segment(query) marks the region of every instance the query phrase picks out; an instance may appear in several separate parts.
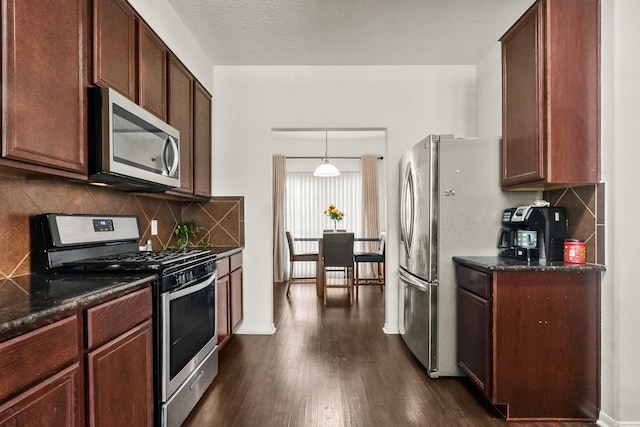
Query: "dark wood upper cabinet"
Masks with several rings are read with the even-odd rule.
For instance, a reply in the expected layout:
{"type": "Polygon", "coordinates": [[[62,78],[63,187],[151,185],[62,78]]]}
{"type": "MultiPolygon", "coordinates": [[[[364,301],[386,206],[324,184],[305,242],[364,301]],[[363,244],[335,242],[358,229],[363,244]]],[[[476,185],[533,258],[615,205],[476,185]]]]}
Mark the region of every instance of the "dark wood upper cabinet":
{"type": "Polygon", "coordinates": [[[125,0],[93,0],[93,82],[99,86],[113,88],[135,102],[136,98],[136,13],[125,0]]]}
{"type": "Polygon", "coordinates": [[[75,178],[87,178],[87,159],[86,88],[87,84],[86,59],[86,35],[87,9],[85,0],[59,1],[26,1],[8,0],[2,2],[2,155],[0,165],[15,168],[75,178]]]}
{"type": "Polygon", "coordinates": [[[163,120],[167,120],[167,53],[168,49],[153,31],[142,21],[138,19],[139,73],[139,105],[151,112],[163,120]]]}
{"type": "Polygon", "coordinates": [[[600,0],[538,0],[508,31],[502,38],[503,112],[502,185],[504,189],[545,189],[597,183],[600,179],[600,102],[599,85],[600,63],[600,0]]]}
{"type": "Polygon", "coordinates": [[[194,170],[194,195],[207,197],[211,196],[211,180],[212,172],[211,168],[212,142],[211,131],[212,97],[204,88],[200,83],[196,81],[194,93],[194,162],[193,166],[194,170]]]}
{"type": "Polygon", "coordinates": [[[180,172],[181,188],[177,191],[193,195],[193,102],[194,78],[186,68],[174,55],[170,54],[168,61],[168,123],[180,131],[180,172]]]}

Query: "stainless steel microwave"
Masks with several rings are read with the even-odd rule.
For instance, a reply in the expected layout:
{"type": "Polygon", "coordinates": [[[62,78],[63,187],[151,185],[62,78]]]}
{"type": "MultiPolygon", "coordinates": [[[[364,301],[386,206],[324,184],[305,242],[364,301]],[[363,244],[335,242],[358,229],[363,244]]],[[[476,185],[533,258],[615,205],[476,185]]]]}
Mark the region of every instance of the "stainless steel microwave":
{"type": "Polygon", "coordinates": [[[89,180],[94,183],[106,184],[127,191],[154,192],[180,187],[180,144],[179,131],[109,87],[90,90],[90,107],[89,128],[91,129],[89,143],[89,180]]]}

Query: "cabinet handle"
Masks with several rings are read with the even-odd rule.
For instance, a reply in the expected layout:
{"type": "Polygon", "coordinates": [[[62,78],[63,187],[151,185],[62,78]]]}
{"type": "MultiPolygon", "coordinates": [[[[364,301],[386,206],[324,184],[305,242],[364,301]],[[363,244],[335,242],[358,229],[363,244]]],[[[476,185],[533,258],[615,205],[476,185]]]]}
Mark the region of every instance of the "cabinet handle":
{"type": "Polygon", "coordinates": [[[456,194],[454,189],[448,189],[444,191],[444,195],[447,196],[455,196],[456,194]]]}

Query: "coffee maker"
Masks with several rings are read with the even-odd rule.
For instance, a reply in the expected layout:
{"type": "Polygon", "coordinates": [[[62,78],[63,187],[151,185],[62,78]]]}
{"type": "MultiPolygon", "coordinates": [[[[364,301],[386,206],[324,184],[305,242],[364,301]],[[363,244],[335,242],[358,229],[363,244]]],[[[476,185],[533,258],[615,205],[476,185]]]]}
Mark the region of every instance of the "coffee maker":
{"type": "Polygon", "coordinates": [[[530,205],[504,209],[502,220],[502,227],[500,231],[498,243],[500,257],[529,261],[533,260],[543,262],[564,261],[564,241],[567,236],[567,230],[568,226],[565,207],[534,206],[530,205]]]}

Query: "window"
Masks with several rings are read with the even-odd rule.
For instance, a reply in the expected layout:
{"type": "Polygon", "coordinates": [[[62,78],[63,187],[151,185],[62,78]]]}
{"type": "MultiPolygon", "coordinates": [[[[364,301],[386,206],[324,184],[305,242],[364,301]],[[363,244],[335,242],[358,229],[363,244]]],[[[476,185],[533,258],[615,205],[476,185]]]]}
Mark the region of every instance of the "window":
{"type": "MultiPolygon", "coordinates": [[[[324,229],[333,229],[332,221],[323,213],[332,202],[340,210],[344,212],[344,219],[338,223],[338,228],[353,232],[357,236],[361,236],[361,218],[362,188],[360,172],[342,172],[340,176],[332,178],[320,178],[313,176],[313,172],[286,172],[285,206],[285,229],[290,231],[293,237],[321,237],[324,229]]],[[[315,275],[315,265],[311,263],[295,263],[294,277],[309,277],[315,275]]],[[[298,242],[294,243],[297,252],[317,252],[318,248],[317,242],[298,242]]]]}

